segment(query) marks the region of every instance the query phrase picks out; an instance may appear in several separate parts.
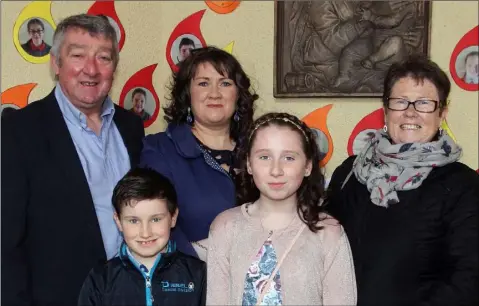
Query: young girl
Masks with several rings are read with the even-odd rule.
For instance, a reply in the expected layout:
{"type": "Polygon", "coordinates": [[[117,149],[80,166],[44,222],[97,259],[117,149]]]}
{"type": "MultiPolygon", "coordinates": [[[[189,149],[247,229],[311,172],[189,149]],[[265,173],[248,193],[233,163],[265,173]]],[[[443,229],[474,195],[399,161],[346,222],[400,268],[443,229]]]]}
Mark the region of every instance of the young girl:
{"type": "Polygon", "coordinates": [[[322,212],[321,200],[324,190],[324,180],[319,167],[319,154],[313,132],[296,117],[283,113],[269,113],[257,119],[242,149],[244,165],[240,172],[238,192],[241,206],[230,209],[217,216],[210,228],[208,259],[207,288],[207,305],[356,305],[356,283],[351,253],[347,238],[341,226],[333,219],[322,212]]]}

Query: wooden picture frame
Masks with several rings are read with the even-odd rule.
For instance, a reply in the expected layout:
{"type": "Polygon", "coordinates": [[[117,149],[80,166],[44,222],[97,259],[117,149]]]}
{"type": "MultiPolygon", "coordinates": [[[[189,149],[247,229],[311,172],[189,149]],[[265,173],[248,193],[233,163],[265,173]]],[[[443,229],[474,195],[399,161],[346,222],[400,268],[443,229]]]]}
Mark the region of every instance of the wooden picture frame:
{"type": "Polygon", "coordinates": [[[405,59],[408,55],[420,53],[429,55],[430,37],[431,1],[276,1],[275,10],[274,98],[293,97],[377,97],[382,95],[384,74],[392,63],[405,59]]]}

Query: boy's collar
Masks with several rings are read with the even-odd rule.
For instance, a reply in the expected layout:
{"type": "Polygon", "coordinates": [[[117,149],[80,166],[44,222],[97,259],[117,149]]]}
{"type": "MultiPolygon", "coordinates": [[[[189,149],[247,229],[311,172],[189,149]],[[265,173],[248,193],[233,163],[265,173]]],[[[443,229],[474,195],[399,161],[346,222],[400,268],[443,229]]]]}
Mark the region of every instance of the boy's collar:
{"type": "Polygon", "coordinates": [[[170,254],[175,253],[176,249],[176,242],[169,240],[167,245],[167,249],[165,253],[158,253],[154,264],[150,271],[148,271],[145,266],[138,261],[136,259],[131,253],[130,249],[127,244],[123,241],[120,247],[119,256],[123,264],[131,264],[143,273],[148,272],[151,274],[155,271],[162,258],[168,259],[170,254]]]}

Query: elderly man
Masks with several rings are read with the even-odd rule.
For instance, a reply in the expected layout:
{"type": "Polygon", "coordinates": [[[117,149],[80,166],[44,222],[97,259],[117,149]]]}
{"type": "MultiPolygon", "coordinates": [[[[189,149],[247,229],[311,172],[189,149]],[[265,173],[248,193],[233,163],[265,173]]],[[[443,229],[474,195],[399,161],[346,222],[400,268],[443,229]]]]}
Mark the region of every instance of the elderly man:
{"type": "Polygon", "coordinates": [[[44,42],[44,34],[45,28],[43,23],[40,19],[34,18],[29,20],[27,24],[27,29],[30,39],[24,44],[22,44],[22,48],[29,54],[36,57],[41,57],[46,55],[50,52],[51,46],[44,42]]]}
{"type": "Polygon", "coordinates": [[[52,92],[47,96],[10,115],[2,120],[2,150],[1,154],[2,170],[2,207],[1,211],[2,225],[2,305],[75,305],[83,282],[92,267],[116,255],[121,242],[121,236],[114,223],[111,196],[115,184],[139,159],[144,131],[140,118],[113,103],[108,96],[118,62],[118,46],[115,31],[105,18],[82,14],[69,17],[59,23],[54,36],[51,52],[51,65],[58,81],[52,92]]]}

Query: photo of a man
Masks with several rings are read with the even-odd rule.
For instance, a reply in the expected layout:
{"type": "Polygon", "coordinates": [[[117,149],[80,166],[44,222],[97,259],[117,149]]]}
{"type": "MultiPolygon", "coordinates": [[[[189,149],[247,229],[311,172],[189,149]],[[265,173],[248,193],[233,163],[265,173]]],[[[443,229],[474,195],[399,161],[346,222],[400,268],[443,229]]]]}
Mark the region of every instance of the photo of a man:
{"type": "Polygon", "coordinates": [[[200,48],[204,47],[203,43],[201,42],[199,38],[192,34],[182,34],[184,35],[177,36],[174,40],[170,49],[169,50],[170,57],[174,65],[178,65],[190,56],[194,49],[200,48]]]}
{"type": "Polygon", "coordinates": [[[129,110],[139,116],[142,120],[144,122],[150,119],[152,115],[145,110],[145,106],[147,102],[147,95],[145,90],[141,88],[135,88],[132,94],[132,103],[133,107],[129,110]]]}
{"type": "Polygon", "coordinates": [[[34,18],[29,20],[27,24],[27,28],[28,34],[30,38],[27,42],[21,45],[24,50],[29,54],[36,57],[42,57],[50,53],[51,46],[47,44],[44,40],[45,26],[43,22],[38,18],[34,18]]]}
{"type": "Polygon", "coordinates": [[[195,44],[193,40],[189,38],[185,37],[181,39],[179,46],[179,50],[178,61],[181,62],[185,60],[191,53],[191,49],[195,49],[195,44]]]}

